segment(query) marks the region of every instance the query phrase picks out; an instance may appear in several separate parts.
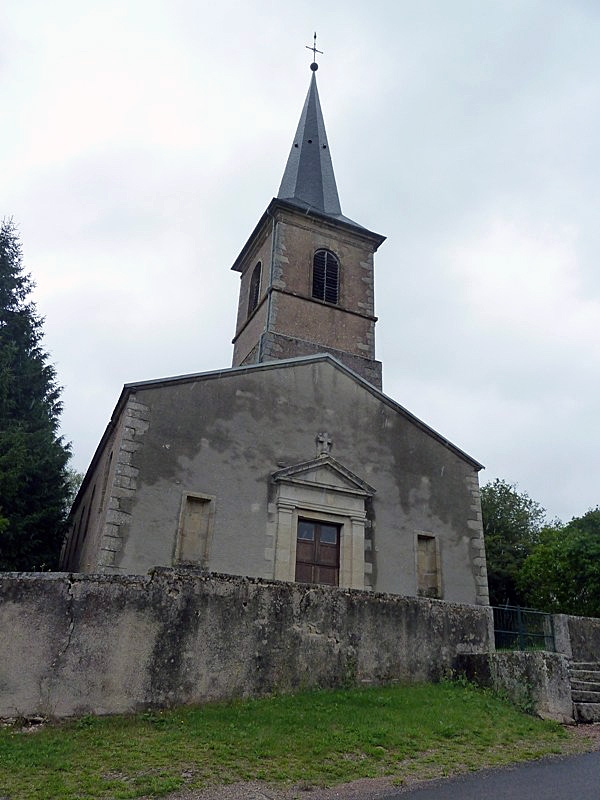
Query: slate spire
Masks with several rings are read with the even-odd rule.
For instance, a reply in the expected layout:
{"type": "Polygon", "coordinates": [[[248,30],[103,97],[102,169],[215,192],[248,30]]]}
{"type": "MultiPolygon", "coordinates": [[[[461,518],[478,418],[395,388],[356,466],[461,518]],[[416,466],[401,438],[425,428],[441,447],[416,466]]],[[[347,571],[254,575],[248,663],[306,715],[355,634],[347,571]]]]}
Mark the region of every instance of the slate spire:
{"type": "Polygon", "coordinates": [[[316,63],[313,63],[311,81],[278,194],[279,199],[340,219],[345,219],[342,215],[329,147],[316,82],[316,63]]]}

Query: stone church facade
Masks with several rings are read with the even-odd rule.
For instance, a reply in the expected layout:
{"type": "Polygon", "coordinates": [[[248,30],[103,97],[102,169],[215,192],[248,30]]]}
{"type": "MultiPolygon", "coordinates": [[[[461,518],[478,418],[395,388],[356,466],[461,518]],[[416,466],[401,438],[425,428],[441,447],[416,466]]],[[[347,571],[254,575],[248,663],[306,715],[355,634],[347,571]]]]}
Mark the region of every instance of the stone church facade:
{"type": "Polygon", "coordinates": [[[457,602],[487,604],[488,596],[478,479],[480,464],[381,392],[381,364],[375,359],[374,254],[385,238],[342,215],[313,67],[312,79],[277,198],[272,200],[232,267],[241,277],[232,367],[224,370],[125,385],[75,501],[61,559],[64,571],[143,574],[154,566],[175,566],[221,573],[438,598],[457,602]]]}

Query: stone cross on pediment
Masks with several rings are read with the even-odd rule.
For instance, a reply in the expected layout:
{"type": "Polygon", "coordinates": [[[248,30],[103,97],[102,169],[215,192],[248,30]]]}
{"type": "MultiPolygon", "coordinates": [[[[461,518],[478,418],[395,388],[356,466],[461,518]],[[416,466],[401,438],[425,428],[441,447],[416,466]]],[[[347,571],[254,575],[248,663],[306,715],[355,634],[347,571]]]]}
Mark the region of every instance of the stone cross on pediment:
{"type": "Polygon", "coordinates": [[[329,454],[333,446],[333,441],[328,432],[319,432],[316,437],[317,456],[324,456],[329,454]]]}

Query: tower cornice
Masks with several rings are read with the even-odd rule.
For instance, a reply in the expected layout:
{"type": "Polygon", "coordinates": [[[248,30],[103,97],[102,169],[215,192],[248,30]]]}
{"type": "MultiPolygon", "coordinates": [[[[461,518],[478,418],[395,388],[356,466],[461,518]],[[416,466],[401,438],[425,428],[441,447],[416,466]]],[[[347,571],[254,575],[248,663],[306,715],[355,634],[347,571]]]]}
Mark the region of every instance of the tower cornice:
{"type": "Polygon", "coordinates": [[[332,230],[337,231],[343,230],[368,241],[373,244],[373,252],[376,252],[380,245],[386,240],[385,236],[369,230],[344,217],[336,218],[309,207],[303,208],[299,205],[279,198],[273,198],[236,258],[231,269],[235,271],[242,272],[248,256],[261,233],[267,224],[277,217],[278,212],[288,212],[297,216],[315,220],[330,226],[332,230]]]}

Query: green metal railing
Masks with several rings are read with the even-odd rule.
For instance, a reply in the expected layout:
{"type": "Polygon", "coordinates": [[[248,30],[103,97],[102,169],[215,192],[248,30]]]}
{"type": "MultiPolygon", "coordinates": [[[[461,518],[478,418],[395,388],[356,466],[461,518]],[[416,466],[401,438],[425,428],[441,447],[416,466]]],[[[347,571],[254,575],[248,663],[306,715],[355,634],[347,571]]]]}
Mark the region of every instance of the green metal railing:
{"type": "Polygon", "coordinates": [[[554,628],[552,615],[547,613],[515,606],[505,606],[501,607],[493,607],[495,644],[496,650],[518,650],[527,651],[536,650],[555,651],[554,628]]]}

